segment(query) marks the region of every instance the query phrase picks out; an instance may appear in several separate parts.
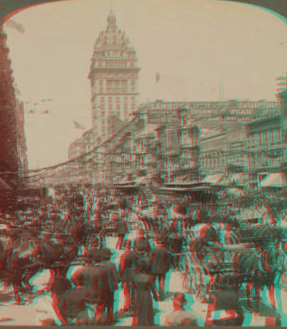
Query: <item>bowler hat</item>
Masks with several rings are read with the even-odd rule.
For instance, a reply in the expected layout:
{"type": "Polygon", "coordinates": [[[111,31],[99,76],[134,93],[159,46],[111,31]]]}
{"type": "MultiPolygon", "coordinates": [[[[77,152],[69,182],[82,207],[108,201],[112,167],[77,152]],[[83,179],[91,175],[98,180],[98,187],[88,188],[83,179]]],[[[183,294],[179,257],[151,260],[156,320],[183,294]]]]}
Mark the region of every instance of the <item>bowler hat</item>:
{"type": "Polygon", "coordinates": [[[101,253],[102,257],[105,258],[110,258],[112,255],[112,253],[110,249],[108,248],[106,248],[102,250],[101,253]]]}
{"type": "Polygon", "coordinates": [[[173,300],[181,304],[187,304],[187,301],[184,293],[178,292],[176,292],[173,297],[173,300]]]}

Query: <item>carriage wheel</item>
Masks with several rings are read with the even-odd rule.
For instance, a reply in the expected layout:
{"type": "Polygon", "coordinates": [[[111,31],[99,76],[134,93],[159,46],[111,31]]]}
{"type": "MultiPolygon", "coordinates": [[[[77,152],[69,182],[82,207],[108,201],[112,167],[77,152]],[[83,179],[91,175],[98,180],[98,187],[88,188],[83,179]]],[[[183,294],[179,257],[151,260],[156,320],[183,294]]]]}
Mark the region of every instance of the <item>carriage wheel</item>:
{"type": "Polygon", "coordinates": [[[283,274],[282,272],[281,281],[280,279],[281,283],[281,288],[286,291],[287,289],[287,275],[285,271],[283,274]]]}
{"type": "Polygon", "coordinates": [[[184,273],[183,284],[183,290],[189,293],[193,293],[192,285],[193,277],[188,273],[184,273]]]}
{"type": "Polygon", "coordinates": [[[180,271],[184,273],[186,272],[187,268],[186,264],[187,260],[185,255],[181,255],[179,261],[179,266],[178,264],[179,270],[180,271]]]}
{"type": "Polygon", "coordinates": [[[194,279],[192,275],[188,275],[187,277],[186,288],[188,293],[194,294],[193,279],[194,279]]]}
{"type": "Polygon", "coordinates": [[[190,280],[190,284],[189,284],[191,288],[192,293],[195,295],[197,295],[199,291],[198,280],[197,278],[199,274],[197,273],[195,269],[194,270],[191,276],[190,280]]]}
{"type": "Polygon", "coordinates": [[[203,303],[207,301],[208,300],[209,288],[209,283],[202,269],[202,268],[197,267],[195,271],[196,273],[196,297],[199,301],[203,303]]]}
{"type": "Polygon", "coordinates": [[[188,291],[188,287],[187,289],[188,283],[188,276],[185,272],[183,275],[183,278],[182,287],[184,291],[188,291]]]}

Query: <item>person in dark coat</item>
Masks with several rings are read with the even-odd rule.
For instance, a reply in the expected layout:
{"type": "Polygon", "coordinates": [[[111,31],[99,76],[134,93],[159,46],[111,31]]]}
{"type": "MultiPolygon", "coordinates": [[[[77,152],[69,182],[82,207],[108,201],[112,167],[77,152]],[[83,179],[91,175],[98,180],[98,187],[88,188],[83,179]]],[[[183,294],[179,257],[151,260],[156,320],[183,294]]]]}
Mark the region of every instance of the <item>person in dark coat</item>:
{"type": "Polygon", "coordinates": [[[212,325],[213,326],[241,326],[244,320],[244,312],[239,302],[239,297],[237,293],[233,291],[233,287],[222,283],[221,290],[214,292],[211,296],[213,303],[209,305],[207,317],[206,322],[206,326],[212,325]]]}
{"type": "Polygon", "coordinates": [[[140,236],[135,240],[136,250],[144,251],[149,254],[151,252],[151,248],[150,244],[143,231],[141,231],[140,234],[140,236]]]}
{"type": "Polygon", "coordinates": [[[165,297],[164,298],[165,286],[165,281],[166,273],[169,271],[171,263],[171,256],[169,252],[166,247],[164,242],[158,241],[158,244],[155,249],[151,258],[151,273],[155,275],[156,275],[157,279],[158,279],[159,289],[158,291],[160,300],[163,301],[165,297]]]}
{"type": "MultiPolygon", "coordinates": [[[[63,318],[59,310],[59,304],[61,299],[65,292],[71,289],[72,289],[72,285],[70,281],[63,275],[52,276],[52,282],[48,284],[47,290],[48,289],[50,289],[52,297],[52,306],[58,317],[59,319],[63,318]]],[[[38,291],[38,294],[40,294],[46,290],[45,288],[44,290],[40,291],[38,291]]]]}
{"type": "Polygon", "coordinates": [[[91,299],[91,295],[90,291],[87,287],[83,287],[81,281],[77,281],[75,287],[71,289],[64,293],[59,302],[58,307],[60,313],[62,318],[62,322],[67,325],[75,325],[73,324],[82,325],[90,325],[90,320],[87,309],[89,303],[91,299]]]}
{"type": "Polygon", "coordinates": [[[108,281],[107,279],[107,284],[108,284],[106,292],[107,296],[106,307],[107,309],[108,323],[110,326],[113,322],[113,318],[114,298],[114,293],[118,288],[118,284],[120,280],[119,274],[115,264],[114,263],[110,261],[111,255],[112,255],[110,249],[107,248],[102,250],[102,259],[100,267],[105,271],[108,281]]]}
{"type": "Polygon", "coordinates": [[[126,246],[128,249],[121,257],[120,263],[119,270],[120,277],[123,284],[124,295],[125,297],[125,302],[124,311],[128,311],[130,314],[134,314],[135,310],[135,292],[134,287],[132,284],[132,276],[136,267],[137,262],[140,257],[139,253],[135,249],[135,245],[133,241],[128,240],[126,246]]]}
{"type": "Polygon", "coordinates": [[[121,218],[118,222],[118,243],[117,241],[116,249],[122,249],[124,242],[125,237],[129,232],[128,226],[126,220],[125,222],[124,218],[121,218]]]}
{"type": "Polygon", "coordinates": [[[153,286],[155,281],[155,276],[149,274],[148,264],[144,261],[140,261],[138,264],[134,274],[132,278],[132,281],[136,291],[136,315],[133,325],[142,326],[149,326],[154,325],[154,318],[153,301],[151,292],[155,290],[151,287],[153,286]]]}
{"type": "Polygon", "coordinates": [[[172,226],[171,244],[171,248],[176,255],[173,256],[173,265],[175,270],[177,270],[179,266],[180,256],[179,254],[182,252],[183,246],[183,240],[184,240],[179,227],[181,224],[180,222],[176,221],[175,221],[172,226]]]}
{"type": "Polygon", "coordinates": [[[82,286],[87,288],[90,292],[91,301],[95,308],[97,304],[97,309],[104,311],[107,301],[108,279],[106,271],[100,266],[102,254],[96,250],[89,254],[90,259],[87,259],[87,265],[82,268],[73,276],[73,279],[77,284],[79,281],[82,286]]]}

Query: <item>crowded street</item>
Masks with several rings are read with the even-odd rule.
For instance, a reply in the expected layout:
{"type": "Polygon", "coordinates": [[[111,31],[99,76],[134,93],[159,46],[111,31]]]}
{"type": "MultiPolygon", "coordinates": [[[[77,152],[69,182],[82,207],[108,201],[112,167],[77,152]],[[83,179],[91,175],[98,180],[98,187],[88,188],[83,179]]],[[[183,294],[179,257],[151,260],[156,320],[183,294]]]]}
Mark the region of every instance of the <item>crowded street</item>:
{"type": "Polygon", "coordinates": [[[174,1],[135,1],[122,3],[118,1],[96,1],[26,0],[14,6],[4,0],[0,13],[0,179],[0,326],[158,326],[213,327],[287,326],[287,128],[286,15],[272,7],[253,6],[227,1],[194,0],[181,3],[174,1]]]}
{"type": "MultiPolygon", "coordinates": [[[[55,189],[43,199],[36,195],[19,198],[18,205],[23,210],[7,209],[7,214],[2,214],[1,229],[2,262],[0,300],[1,305],[0,316],[1,325],[60,325],[87,324],[124,326],[145,325],[188,325],[208,326],[221,322],[243,326],[285,325],[287,321],[285,314],[287,310],[286,267],[284,216],[280,216],[280,228],[275,220],[280,215],[263,206],[265,201],[263,193],[252,194],[258,206],[251,211],[250,202],[248,215],[234,210],[243,199],[238,197],[233,203],[223,202],[225,206],[215,208],[210,202],[200,203],[188,196],[172,198],[160,203],[159,197],[148,190],[132,196],[118,195],[111,189],[93,189],[83,186],[65,187],[55,189]],[[258,224],[249,224],[243,217],[261,218],[258,224]]],[[[220,193],[221,197],[228,201],[228,194],[220,193]]]]}
{"type": "MultiPolygon", "coordinates": [[[[24,305],[15,305],[13,298],[13,292],[4,291],[3,285],[0,294],[0,301],[1,305],[0,316],[1,325],[26,325],[30,326],[39,325],[61,325],[52,306],[52,300],[50,291],[45,290],[50,280],[50,275],[49,271],[44,271],[32,279],[34,297],[26,300],[24,305]]],[[[286,315],[287,309],[287,291],[282,290],[278,287],[275,287],[279,294],[281,293],[282,309],[273,310],[268,298],[260,302],[257,314],[254,309],[247,307],[246,300],[242,292],[241,300],[244,306],[245,316],[242,326],[265,326],[267,319],[276,316],[280,318],[282,327],[287,325],[287,319],[286,315]]],[[[180,273],[170,270],[167,279],[167,299],[163,302],[154,302],[155,325],[165,325],[165,317],[172,311],[172,294],[175,292],[184,292],[182,285],[182,277],[180,273]]],[[[115,299],[115,303],[117,310],[115,310],[115,326],[129,326],[133,324],[133,318],[121,311],[124,307],[124,295],[121,288],[116,295],[115,299]]],[[[192,310],[196,315],[199,326],[205,326],[205,320],[208,307],[208,303],[202,303],[197,300],[190,294],[185,294],[188,301],[187,310],[192,310]]],[[[115,248],[117,240],[114,236],[108,239],[108,244],[115,253],[112,259],[118,264],[120,257],[125,251],[120,251],[116,252],[115,248]]]]}

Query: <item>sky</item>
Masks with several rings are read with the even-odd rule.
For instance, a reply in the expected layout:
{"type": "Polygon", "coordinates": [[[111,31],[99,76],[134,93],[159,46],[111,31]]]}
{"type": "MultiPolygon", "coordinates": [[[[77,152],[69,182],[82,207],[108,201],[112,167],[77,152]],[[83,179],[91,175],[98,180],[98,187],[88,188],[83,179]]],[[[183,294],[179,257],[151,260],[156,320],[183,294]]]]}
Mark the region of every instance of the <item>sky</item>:
{"type": "Polygon", "coordinates": [[[73,122],[77,121],[87,128],[91,128],[91,91],[88,76],[95,42],[100,32],[106,29],[108,15],[111,9],[116,14],[118,28],[125,31],[136,51],[141,69],[139,82],[140,102],[153,101],[160,99],[166,101],[219,101],[221,85],[223,86],[223,99],[259,100],[263,99],[276,100],[277,86],[276,78],[287,73],[287,25],[283,20],[262,8],[240,3],[211,0],[171,1],[167,0],[145,1],[137,0],[71,0],[30,7],[14,15],[11,19],[24,26],[24,33],[8,27],[5,28],[15,82],[20,92],[20,99],[25,103],[25,128],[28,150],[29,169],[41,168],[67,161],[68,148],[71,142],[82,135],[83,130],[76,129],[73,122]],[[156,72],[160,73],[160,81],[156,84],[156,72]],[[51,99],[51,102],[41,102],[42,99],[51,99]],[[42,114],[49,109],[50,113],[42,114]]]}

